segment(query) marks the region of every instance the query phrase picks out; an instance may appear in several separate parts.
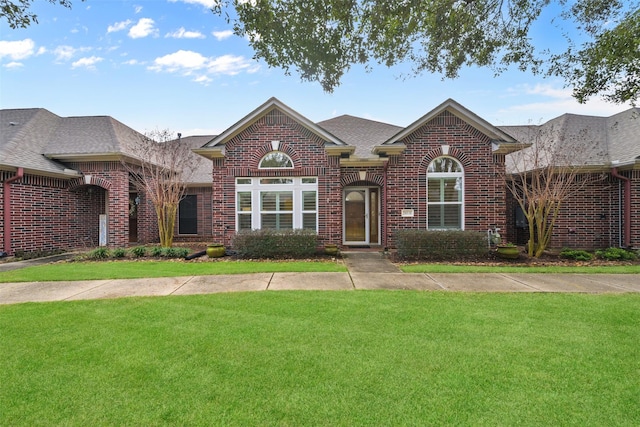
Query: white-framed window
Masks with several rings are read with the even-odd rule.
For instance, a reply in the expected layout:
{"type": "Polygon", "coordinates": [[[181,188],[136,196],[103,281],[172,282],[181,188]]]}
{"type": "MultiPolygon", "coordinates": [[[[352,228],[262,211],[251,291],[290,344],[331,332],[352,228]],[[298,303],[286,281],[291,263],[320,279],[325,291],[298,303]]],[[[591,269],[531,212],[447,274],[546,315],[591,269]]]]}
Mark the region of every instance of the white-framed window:
{"type": "Polygon", "coordinates": [[[261,160],[259,164],[259,169],[279,169],[283,168],[288,169],[293,169],[294,165],[292,159],[286,154],[280,151],[272,151],[265,155],[261,160]]]}
{"type": "Polygon", "coordinates": [[[451,157],[443,156],[432,160],[427,169],[427,194],[428,210],[427,229],[464,229],[464,172],[461,164],[455,159],[451,157]]]}
{"type": "Polygon", "coordinates": [[[317,231],[318,205],[317,177],[271,177],[267,178],[236,178],[236,230],[269,229],[306,229],[317,231]]]}

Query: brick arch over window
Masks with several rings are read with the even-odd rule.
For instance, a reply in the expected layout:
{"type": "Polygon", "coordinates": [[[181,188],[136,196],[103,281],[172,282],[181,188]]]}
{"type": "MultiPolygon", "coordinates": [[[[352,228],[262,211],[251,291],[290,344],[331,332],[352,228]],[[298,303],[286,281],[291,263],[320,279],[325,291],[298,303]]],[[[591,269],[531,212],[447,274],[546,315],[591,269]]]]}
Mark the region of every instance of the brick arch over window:
{"type": "Polygon", "coordinates": [[[452,157],[459,161],[463,166],[465,168],[470,166],[470,162],[468,158],[465,153],[458,149],[454,147],[449,147],[448,154],[445,154],[441,147],[430,151],[425,155],[420,164],[420,172],[426,172],[429,165],[435,158],[443,156],[447,156],[452,157]]]}
{"type": "Polygon", "coordinates": [[[112,185],[111,182],[103,178],[92,175],[85,175],[85,176],[78,178],[71,181],[69,186],[69,190],[74,191],[81,187],[88,185],[92,185],[100,187],[108,191],[112,185]]]}
{"type": "Polygon", "coordinates": [[[365,178],[361,179],[359,172],[354,172],[343,174],[341,178],[341,183],[343,187],[354,184],[358,182],[365,182],[374,183],[382,187],[384,183],[384,179],[381,174],[375,173],[368,171],[365,178]]]}

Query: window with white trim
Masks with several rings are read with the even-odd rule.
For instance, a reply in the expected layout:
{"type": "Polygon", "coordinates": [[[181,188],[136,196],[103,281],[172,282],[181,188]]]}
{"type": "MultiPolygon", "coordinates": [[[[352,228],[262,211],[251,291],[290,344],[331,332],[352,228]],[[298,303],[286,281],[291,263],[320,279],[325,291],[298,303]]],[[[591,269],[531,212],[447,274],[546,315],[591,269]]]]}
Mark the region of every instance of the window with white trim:
{"type": "Polygon", "coordinates": [[[306,229],[317,231],[318,204],[317,195],[317,177],[280,177],[278,178],[236,178],[236,230],[269,229],[306,229]]]}
{"type": "Polygon", "coordinates": [[[427,229],[464,229],[464,172],[462,166],[458,161],[451,157],[442,156],[435,159],[429,164],[427,171],[427,196],[428,210],[427,229]]]}

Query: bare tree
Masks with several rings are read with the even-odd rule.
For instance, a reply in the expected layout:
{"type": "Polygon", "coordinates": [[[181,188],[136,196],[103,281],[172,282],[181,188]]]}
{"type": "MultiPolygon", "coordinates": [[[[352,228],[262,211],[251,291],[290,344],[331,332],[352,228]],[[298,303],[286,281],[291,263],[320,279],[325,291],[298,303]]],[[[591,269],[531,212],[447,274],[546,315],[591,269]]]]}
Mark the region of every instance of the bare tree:
{"type": "Polygon", "coordinates": [[[129,173],[132,181],[138,190],[151,200],[156,212],[161,247],[172,247],[174,230],[179,202],[184,196],[187,184],[195,168],[196,159],[189,145],[182,143],[181,138],[175,139],[172,132],[166,129],[152,131],[140,138],[138,143],[130,149],[136,161],[131,163],[123,162],[129,173]]]}
{"type": "Polygon", "coordinates": [[[563,203],[594,181],[604,179],[601,170],[603,151],[599,145],[602,141],[586,129],[573,133],[567,132],[564,126],[555,124],[540,126],[512,127],[506,130],[520,141],[530,143],[530,147],[507,156],[505,180],[508,188],[523,212],[528,224],[529,236],[527,251],[529,256],[540,257],[551,241],[554,227],[563,203]]]}

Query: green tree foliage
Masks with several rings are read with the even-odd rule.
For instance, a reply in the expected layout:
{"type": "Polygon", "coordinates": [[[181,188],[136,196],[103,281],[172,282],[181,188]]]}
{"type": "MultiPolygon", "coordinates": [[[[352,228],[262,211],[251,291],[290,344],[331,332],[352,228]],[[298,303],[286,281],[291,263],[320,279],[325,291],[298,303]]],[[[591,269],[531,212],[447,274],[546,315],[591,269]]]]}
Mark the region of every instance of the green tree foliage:
{"type": "Polygon", "coordinates": [[[540,74],[561,76],[574,90],[574,96],[582,103],[595,94],[602,94],[613,103],[636,102],[638,95],[640,54],[638,1],[616,0],[281,0],[227,0],[219,3],[213,10],[219,14],[233,6],[238,14],[230,17],[236,34],[248,38],[257,58],[262,59],[270,66],[281,67],[289,74],[294,69],[303,80],[320,82],[326,91],[331,92],[338,86],[343,75],[355,64],[382,64],[388,66],[404,63],[413,64],[412,74],[437,73],[446,78],[456,78],[463,67],[472,66],[489,67],[498,74],[511,65],[540,74]],[[534,46],[532,29],[547,10],[554,14],[551,25],[558,26],[565,35],[566,49],[558,53],[534,46]]]}
{"type": "MultiPolygon", "coordinates": [[[[0,0],[0,19],[5,20],[10,27],[14,29],[19,28],[26,28],[33,23],[38,23],[37,16],[36,14],[30,11],[30,9],[34,0],[0,0]]],[[[71,0],[47,0],[49,3],[58,4],[67,8],[71,8],[72,4],[71,0]]]]}

